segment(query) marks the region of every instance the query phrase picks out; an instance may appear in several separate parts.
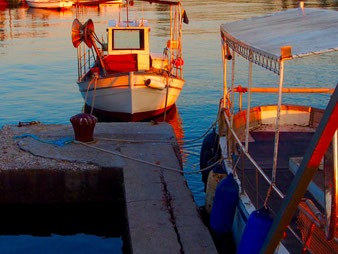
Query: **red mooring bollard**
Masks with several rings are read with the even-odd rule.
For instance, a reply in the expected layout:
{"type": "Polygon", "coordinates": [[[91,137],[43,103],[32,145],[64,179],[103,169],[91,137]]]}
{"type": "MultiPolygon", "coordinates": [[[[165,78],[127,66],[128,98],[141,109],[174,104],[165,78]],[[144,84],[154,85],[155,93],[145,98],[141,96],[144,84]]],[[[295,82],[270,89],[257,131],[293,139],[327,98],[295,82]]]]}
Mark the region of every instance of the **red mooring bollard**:
{"type": "Polygon", "coordinates": [[[75,138],[76,141],[86,142],[90,142],[94,140],[93,136],[95,125],[98,119],[94,116],[90,114],[82,113],[74,116],[70,118],[70,123],[71,121],[74,130],[75,138]]]}

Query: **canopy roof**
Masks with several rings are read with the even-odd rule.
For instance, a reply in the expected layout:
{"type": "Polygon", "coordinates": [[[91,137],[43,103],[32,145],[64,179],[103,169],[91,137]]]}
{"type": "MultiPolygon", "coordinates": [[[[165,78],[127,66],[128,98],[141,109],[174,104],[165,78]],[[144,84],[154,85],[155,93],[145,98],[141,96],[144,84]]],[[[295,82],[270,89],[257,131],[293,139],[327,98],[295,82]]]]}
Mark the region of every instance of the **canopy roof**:
{"type": "Polygon", "coordinates": [[[294,58],[331,51],[338,51],[338,12],[330,10],[306,8],[297,8],[279,12],[270,15],[252,18],[233,22],[221,25],[221,35],[226,44],[236,52],[249,60],[269,69],[279,74],[279,62],[281,59],[281,48],[287,46],[291,46],[291,54],[288,58],[294,58]]]}

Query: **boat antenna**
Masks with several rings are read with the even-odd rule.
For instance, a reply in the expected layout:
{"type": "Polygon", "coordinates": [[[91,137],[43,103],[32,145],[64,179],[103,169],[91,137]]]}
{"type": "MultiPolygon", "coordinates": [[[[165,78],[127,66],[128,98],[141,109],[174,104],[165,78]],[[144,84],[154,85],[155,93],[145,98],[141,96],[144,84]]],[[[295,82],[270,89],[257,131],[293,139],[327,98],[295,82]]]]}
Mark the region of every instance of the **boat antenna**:
{"type": "Polygon", "coordinates": [[[129,0],[127,0],[127,9],[126,7],[127,11],[127,27],[129,27],[129,13],[128,12],[129,0]]]}
{"type": "Polygon", "coordinates": [[[141,23],[143,27],[143,21],[144,21],[143,17],[144,3],[143,1],[142,4],[142,19],[141,23]]]}
{"type": "Polygon", "coordinates": [[[118,20],[118,24],[120,24],[121,20],[120,15],[121,17],[121,8],[119,8],[119,14],[118,18],[119,16],[118,20]]]}

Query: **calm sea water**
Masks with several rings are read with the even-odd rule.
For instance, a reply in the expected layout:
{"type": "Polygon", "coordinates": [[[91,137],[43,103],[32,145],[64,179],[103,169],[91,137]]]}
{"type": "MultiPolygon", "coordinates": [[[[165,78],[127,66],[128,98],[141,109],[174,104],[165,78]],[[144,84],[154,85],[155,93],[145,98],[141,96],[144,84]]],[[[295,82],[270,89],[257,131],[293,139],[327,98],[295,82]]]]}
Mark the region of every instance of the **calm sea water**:
{"type": "MultiPolygon", "coordinates": [[[[58,123],[69,124],[70,117],[80,112],[83,106],[83,100],[76,85],[77,73],[76,51],[71,42],[71,25],[75,15],[75,8],[65,11],[56,11],[28,8],[28,6],[14,0],[0,1],[0,127],[5,124],[16,124],[20,121],[39,121],[50,124],[58,123]]],[[[170,122],[174,127],[179,139],[190,140],[200,136],[208,129],[215,120],[219,101],[223,93],[222,86],[223,73],[222,69],[219,27],[223,23],[297,7],[298,0],[280,0],[276,1],[260,0],[247,1],[243,0],[181,0],[189,16],[190,24],[183,27],[184,76],[186,84],[177,103],[177,111],[171,114],[170,122]]],[[[338,53],[316,57],[310,57],[286,63],[285,87],[294,86],[325,87],[334,88],[338,81],[338,53]]],[[[136,2],[130,12],[132,17],[137,9],[139,18],[144,5],[143,17],[148,20],[151,27],[151,47],[153,52],[161,53],[167,40],[168,24],[167,7],[160,5],[136,2]]],[[[126,14],[122,7],[105,5],[100,7],[85,7],[82,11],[85,20],[91,18],[94,22],[97,35],[104,34],[108,20],[126,14]]],[[[182,149],[185,170],[199,169],[199,153],[202,140],[193,144],[184,145],[182,149]]],[[[328,95],[309,96],[295,95],[283,97],[283,103],[308,104],[323,108],[329,99],[328,95]]],[[[254,66],[253,86],[277,86],[278,76],[254,66]]],[[[201,175],[187,175],[188,184],[194,195],[196,203],[200,206],[204,204],[204,197],[201,175]]],[[[319,7],[338,11],[338,0],[313,0],[305,2],[306,7],[319,7]]],[[[247,64],[237,58],[237,84],[247,85],[247,64]]],[[[253,104],[263,100],[268,104],[273,102],[275,96],[254,95],[253,104]]]]}

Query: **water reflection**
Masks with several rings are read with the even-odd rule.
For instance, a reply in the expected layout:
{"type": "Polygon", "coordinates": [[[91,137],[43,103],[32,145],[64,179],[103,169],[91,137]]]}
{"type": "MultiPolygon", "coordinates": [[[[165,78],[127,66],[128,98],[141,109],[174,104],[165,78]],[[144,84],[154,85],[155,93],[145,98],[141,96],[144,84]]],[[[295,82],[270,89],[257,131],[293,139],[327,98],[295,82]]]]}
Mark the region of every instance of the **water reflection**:
{"type": "MultiPolygon", "coordinates": [[[[0,0],[0,64],[1,72],[0,79],[2,98],[0,102],[0,125],[37,120],[47,123],[68,123],[69,117],[80,112],[83,101],[76,85],[77,68],[76,63],[76,52],[71,42],[71,25],[76,13],[74,7],[65,11],[53,11],[38,9],[30,9],[20,0],[0,0]]],[[[222,96],[222,71],[220,53],[219,25],[223,23],[288,9],[297,6],[298,0],[256,0],[252,1],[242,0],[182,0],[182,6],[187,11],[191,24],[183,26],[183,37],[184,75],[186,84],[177,102],[175,117],[167,116],[173,126],[179,140],[190,140],[201,136],[215,120],[219,98],[222,96]]],[[[134,18],[137,9],[139,19],[142,15],[142,5],[144,18],[148,20],[151,27],[151,36],[150,41],[153,52],[162,53],[169,32],[168,15],[168,7],[164,5],[152,4],[135,1],[135,6],[130,9],[130,17],[134,18]]],[[[96,33],[100,36],[105,33],[108,19],[118,19],[119,15],[126,15],[126,10],[119,6],[102,5],[81,8],[81,20],[93,19],[96,33]]],[[[337,58],[323,57],[320,67],[315,66],[319,63],[310,60],[303,66],[307,67],[299,72],[317,71],[322,85],[337,84],[337,58]]],[[[198,164],[201,141],[193,144],[186,144],[182,146],[186,170],[191,170],[194,164],[198,164]]],[[[187,178],[199,206],[203,204],[204,198],[199,174],[187,178]]],[[[305,7],[317,7],[338,10],[338,2],[334,0],[305,1],[305,7]]],[[[274,78],[265,74],[260,76],[259,70],[254,68],[255,75],[254,83],[270,86],[275,83],[274,78]]],[[[242,85],[247,83],[247,66],[238,62],[238,69],[244,69],[239,74],[238,80],[242,85]]],[[[296,81],[312,85],[319,81],[304,77],[296,81]]],[[[289,71],[294,66],[289,63],[286,67],[289,71]]],[[[308,98],[298,98],[301,103],[308,98]]],[[[286,98],[287,102],[291,103],[292,99],[286,98]]],[[[292,75],[297,76],[296,70],[292,75]]],[[[320,103],[320,99],[314,103],[320,103]]]]}
{"type": "Polygon", "coordinates": [[[176,105],[174,105],[167,113],[164,119],[164,115],[161,115],[153,119],[159,122],[163,122],[164,121],[170,124],[173,128],[177,141],[178,141],[182,159],[183,165],[183,166],[187,165],[187,161],[189,153],[184,145],[184,138],[185,138],[182,119],[180,116],[179,111],[176,105]]]}
{"type": "Polygon", "coordinates": [[[63,20],[67,18],[72,18],[73,16],[73,11],[68,9],[61,10],[51,9],[31,8],[30,7],[27,11],[27,15],[28,14],[35,20],[45,20],[45,21],[58,18],[61,20],[63,20]]]}

